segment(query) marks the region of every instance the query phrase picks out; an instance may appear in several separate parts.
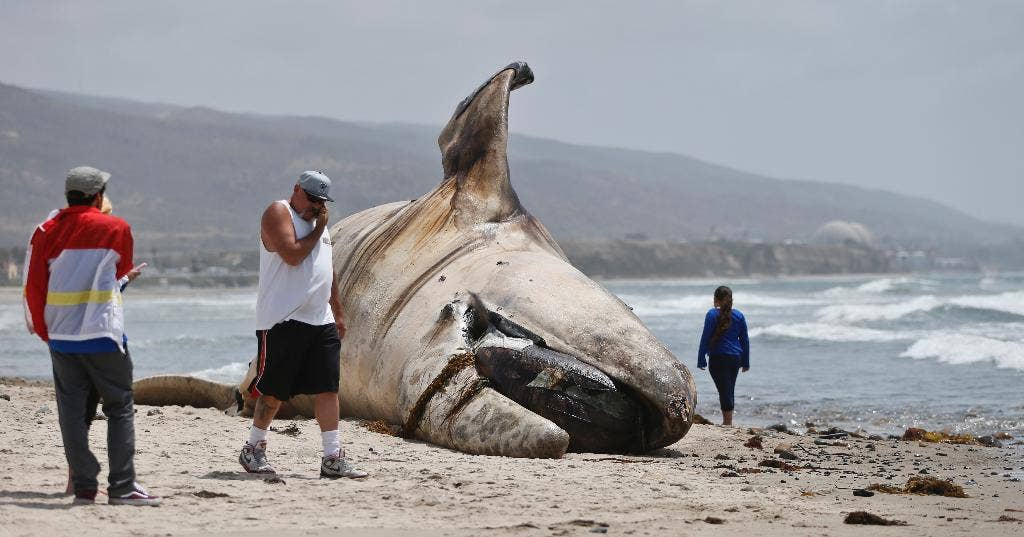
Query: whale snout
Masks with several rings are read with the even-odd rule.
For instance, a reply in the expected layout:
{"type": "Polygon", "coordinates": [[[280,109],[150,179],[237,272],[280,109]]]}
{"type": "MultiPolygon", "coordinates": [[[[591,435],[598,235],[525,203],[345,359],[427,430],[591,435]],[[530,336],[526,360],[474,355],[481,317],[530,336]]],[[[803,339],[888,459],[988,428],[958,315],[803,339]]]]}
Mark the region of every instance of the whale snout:
{"type": "MultiPolygon", "coordinates": [[[[629,375],[616,379],[622,372],[604,371],[600,365],[604,360],[599,356],[582,355],[576,356],[550,348],[544,339],[528,328],[513,322],[494,312],[473,315],[484,323],[472,332],[476,371],[491,387],[531,412],[549,420],[567,433],[570,439],[568,449],[575,452],[640,453],[670,444],[685,434],[691,422],[694,402],[692,389],[674,357],[642,356],[633,361],[647,365],[646,369],[663,379],[644,383],[630,382],[629,375]]],[[[485,311],[483,305],[474,296],[473,311],[485,311]]]]}
{"type": "Polygon", "coordinates": [[[526,62],[521,61],[515,62],[506,67],[506,69],[513,69],[515,73],[511,82],[510,91],[534,82],[534,74],[532,70],[526,62]]]}
{"type": "Polygon", "coordinates": [[[527,63],[523,61],[518,61],[512,63],[500,70],[494,75],[488,79],[458,104],[452,117],[450,123],[456,120],[467,110],[477,97],[493,83],[503,77],[503,74],[510,70],[513,72],[509,81],[507,93],[534,82],[534,73],[527,63]]]}

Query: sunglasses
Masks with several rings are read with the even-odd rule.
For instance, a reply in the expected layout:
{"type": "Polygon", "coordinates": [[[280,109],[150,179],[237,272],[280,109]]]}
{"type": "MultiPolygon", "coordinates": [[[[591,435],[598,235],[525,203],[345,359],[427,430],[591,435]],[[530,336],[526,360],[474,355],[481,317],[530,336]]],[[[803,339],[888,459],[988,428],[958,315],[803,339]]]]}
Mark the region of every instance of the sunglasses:
{"type": "Polygon", "coordinates": [[[313,204],[323,204],[327,201],[322,198],[316,197],[305,191],[303,191],[307,200],[313,204]]]}

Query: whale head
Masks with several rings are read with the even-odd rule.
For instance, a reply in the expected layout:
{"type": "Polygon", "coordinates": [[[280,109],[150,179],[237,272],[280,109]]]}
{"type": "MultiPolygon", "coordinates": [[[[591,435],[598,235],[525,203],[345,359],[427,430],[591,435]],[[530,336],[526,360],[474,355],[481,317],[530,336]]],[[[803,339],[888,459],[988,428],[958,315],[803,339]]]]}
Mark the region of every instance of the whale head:
{"type": "Polygon", "coordinates": [[[569,449],[577,451],[640,452],[668,445],[685,435],[691,424],[696,402],[696,390],[688,369],[650,332],[624,302],[572,266],[543,225],[523,208],[512,186],[507,155],[509,98],[512,91],[535,80],[526,62],[515,62],[497,72],[459,104],[438,138],[452,217],[458,231],[477,238],[471,252],[454,261],[445,272],[459,275],[456,283],[468,291],[466,346],[475,350],[477,372],[496,390],[533,413],[552,421],[569,434],[569,449]]]}

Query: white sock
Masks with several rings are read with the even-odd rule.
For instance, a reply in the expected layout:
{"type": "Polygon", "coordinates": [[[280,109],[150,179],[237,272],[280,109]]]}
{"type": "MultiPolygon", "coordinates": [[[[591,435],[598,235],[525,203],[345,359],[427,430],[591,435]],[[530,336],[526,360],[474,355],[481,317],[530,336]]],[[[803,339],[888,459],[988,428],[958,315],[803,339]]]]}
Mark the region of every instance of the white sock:
{"type": "Polygon", "coordinates": [[[321,432],[323,449],[325,457],[340,455],[340,443],[338,431],[337,429],[330,431],[321,432]]]}
{"type": "Polygon", "coordinates": [[[267,440],[268,431],[257,427],[255,425],[251,425],[249,433],[249,439],[247,443],[252,446],[256,446],[259,442],[267,440]]]}

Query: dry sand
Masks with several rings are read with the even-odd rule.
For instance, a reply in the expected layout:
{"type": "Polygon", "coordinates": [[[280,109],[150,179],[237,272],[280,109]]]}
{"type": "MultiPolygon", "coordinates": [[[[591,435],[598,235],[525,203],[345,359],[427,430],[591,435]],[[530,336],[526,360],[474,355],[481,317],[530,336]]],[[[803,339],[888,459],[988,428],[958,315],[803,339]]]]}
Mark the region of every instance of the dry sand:
{"type": "MultiPolygon", "coordinates": [[[[767,431],[763,451],[743,446],[751,435],[748,429],[698,425],[680,442],[649,457],[570,454],[558,461],[474,456],[368,431],[358,420],[344,420],[340,430],[350,457],[373,475],[365,480],[320,480],[318,474],[320,439],[315,421],[275,421],[276,429],[297,425],[297,436],[271,433],[269,455],[284,481],[276,484],[242,473],[236,458],[249,421],[211,409],[137,407],[136,419],[139,481],[166,500],[161,507],[109,507],[101,495],[95,505],[74,506],[64,493],[66,470],[51,387],[41,384],[7,380],[0,383],[0,420],[0,535],[136,535],[140,536],[219,535],[259,536],[346,535],[377,537],[447,535],[810,535],[1024,535],[1024,445],[996,448],[848,438],[833,445],[815,444],[815,438],[767,431]],[[969,498],[876,494],[872,497],[855,497],[852,490],[876,483],[900,485],[923,472],[962,484],[969,498]],[[800,459],[786,462],[815,468],[787,472],[758,466],[764,459],[778,459],[772,449],[785,442],[800,459]],[[847,513],[864,510],[910,526],[860,526],[843,524],[847,513]]],[[[90,437],[97,457],[104,461],[106,421],[96,421],[90,437]]]]}

